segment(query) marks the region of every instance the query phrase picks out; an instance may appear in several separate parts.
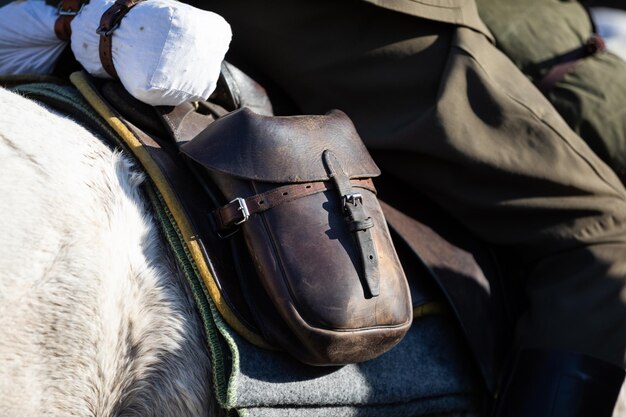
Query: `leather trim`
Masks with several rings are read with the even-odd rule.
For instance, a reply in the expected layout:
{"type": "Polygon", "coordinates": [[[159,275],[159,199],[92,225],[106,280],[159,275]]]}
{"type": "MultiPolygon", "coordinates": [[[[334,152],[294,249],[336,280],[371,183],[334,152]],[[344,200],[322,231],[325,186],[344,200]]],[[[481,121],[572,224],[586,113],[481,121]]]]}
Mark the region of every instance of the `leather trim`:
{"type": "Polygon", "coordinates": [[[374,225],[372,218],[368,215],[361,194],[355,192],[350,181],[346,175],[341,164],[332,151],[326,150],[323,154],[324,164],[328,173],[335,185],[343,206],[344,218],[358,250],[361,260],[364,289],[367,297],[376,297],[380,295],[379,255],[375,245],[371,229],[374,225]]]}
{"type": "Polygon", "coordinates": [[[221,71],[216,88],[208,100],[220,105],[229,111],[233,111],[242,107],[248,107],[258,114],[270,116],[274,115],[272,105],[264,88],[251,78],[236,67],[224,60],[221,66],[221,71]]]}
{"type": "Polygon", "coordinates": [[[108,74],[114,79],[118,79],[119,77],[116,71],[115,67],[113,63],[112,52],[112,42],[111,40],[112,36],[101,35],[99,43],[99,57],[103,67],[108,74]]]}

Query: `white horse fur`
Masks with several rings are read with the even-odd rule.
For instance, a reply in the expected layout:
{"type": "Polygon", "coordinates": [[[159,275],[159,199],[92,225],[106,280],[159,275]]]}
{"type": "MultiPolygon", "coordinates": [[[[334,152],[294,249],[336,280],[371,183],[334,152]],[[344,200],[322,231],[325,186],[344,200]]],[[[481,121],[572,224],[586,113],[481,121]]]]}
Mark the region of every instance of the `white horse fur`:
{"type": "Polygon", "coordinates": [[[109,149],[90,133],[75,123],[13,93],[0,89],[0,284],[0,412],[3,417],[56,416],[207,416],[213,414],[209,359],[200,321],[188,294],[139,193],[142,177],[125,157],[109,149]]]}
{"type": "MultiPolygon", "coordinates": [[[[109,149],[90,133],[72,121],[13,93],[0,89],[0,414],[4,417],[48,416],[52,417],[211,416],[218,414],[211,390],[209,360],[199,318],[194,309],[192,300],[141,197],[139,186],[144,179],[125,157],[109,149]]],[[[626,400],[614,415],[626,417],[626,400]]]]}

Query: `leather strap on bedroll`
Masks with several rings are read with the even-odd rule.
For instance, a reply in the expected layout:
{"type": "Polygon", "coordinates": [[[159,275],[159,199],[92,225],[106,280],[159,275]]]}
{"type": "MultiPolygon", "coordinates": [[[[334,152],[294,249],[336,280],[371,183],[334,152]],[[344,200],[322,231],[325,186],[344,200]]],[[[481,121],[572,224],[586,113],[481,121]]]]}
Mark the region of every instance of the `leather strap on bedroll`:
{"type": "Polygon", "coordinates": [[[52,0],[46,0],[46,3],[57,7],[57,19],[55,20],[54,29],[57,38],[63,41],[69,41],[71,37],[71,23],[73,19],[82,9],[84,5],[89,3],[89,0],[62,0],[58,1],[52,0]]]}
{"type": "Polygon", "coordinates": [[[101,17],[100,24],[95,32],[100,36],[99,43],[99,56],[103,67],[110,76],[115,79],[119,78],[116,71],[113,61],[112,52],[112,36],[115,30],[120,26],[122,18],[137,4],[145,0],[116,0],[111,7],[107,9],[101,17]]]}

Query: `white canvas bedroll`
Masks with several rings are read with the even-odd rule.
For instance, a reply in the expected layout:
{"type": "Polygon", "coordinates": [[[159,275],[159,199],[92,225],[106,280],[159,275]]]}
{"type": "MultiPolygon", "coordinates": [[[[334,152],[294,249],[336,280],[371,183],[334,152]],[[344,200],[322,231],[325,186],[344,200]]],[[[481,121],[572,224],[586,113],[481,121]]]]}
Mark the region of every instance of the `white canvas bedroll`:
{"type": "MultiPolygon", "coordinates": [[[[171,0],[149,0],[138,4],[132,8],[112,35],[112,50],[113,62],[121,82],[131,95],[144,102],[153,105],[177,105],[187,101],[207,99],[214,89],[218,78],[221,64],[231,39],[231,30],[227,22],[217,14],[199,9],[171,0]]],[[[47,74],[51,72],[65,44],[56,38],[54,31],[56,8],[45,4],[43,0],[15,1],[0,9],[0,74],[47,74]]],[[[114,2],[113,0],[91,0],[72,21],[71,47],[76,58],[93,76],[110,78],[101,65],[98,49],[100,39],[96,32],[102,15],[114,2]]]]}
{"type": "Polygon", "coordinates": [[[27,74],[49,74],[52,70],[66,43],[56,38],[54,30],[54,23],[57,17],[55,7],[46,6],[44,0],[31,0],[29,1],[16,1],[8,4],[0,9],[0,75],[14,74],[18,75],[27,74]]]}

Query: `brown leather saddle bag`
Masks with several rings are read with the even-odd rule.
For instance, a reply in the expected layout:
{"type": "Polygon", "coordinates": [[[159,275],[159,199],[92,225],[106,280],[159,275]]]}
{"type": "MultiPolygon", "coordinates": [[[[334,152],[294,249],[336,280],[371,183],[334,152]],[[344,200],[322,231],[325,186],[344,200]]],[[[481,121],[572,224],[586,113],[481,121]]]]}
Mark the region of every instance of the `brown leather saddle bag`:
{"type": "MultiPolygon", "coordinates": [[[[252,219],[267,218],[269,212],[251,215],[249,221],[241,223],[242,231],[226,239],[217,236],[214,211],[237,197],[243,198],[258,194],[265,186],[276,190],[287,184],[303,184],[303,178],[285,171],[280,172],[287,182],[273,182],[250,174],[250,165],[263,172],[277,160],[281,168],[296,155],[291,148],[301,138],[305,155],[317,155],[309,159],[301,159],[288,166],[307,167],[310,161],[319,168],[321,148],[309,147],[305,139],[286,133],[267,150],[257,144],[242,142],[245,134],[256,140],[272,138],[277,127],[260,131],[254,120],[259,118],[246,111],[219,118],[238,107],[247,106],[257,113],[272,114],[272,109],[263,89],[231,65],[225,65],[212,101],[193,106],[154,109],[135,100],[116,82],[97,83],[83,77],[74,77],[73,82],[107,120],[144,167],[165,199],[179,229],[179,233],[196,265],[200,288],[228,324],[247,340],[255,345],[283,350],[308,363],[324,364],[324,349],[345,349],[345,345],[327,344],[316,333],[338,334],[342,328],[330,328],[318,318],[313,324],[313,332],[292,329],[293,319],[285,320],[275,306],[284,303],[297,311],[304,305],[289,292],[287,299],[271,299],[256,271],[263,265],[250,255],[242,235],[254,232],[252,219]],[[208,143],[207,153],[220,151],[226,158],[221,165],[185,162],[173,140],[180,144],[201,139],[208,143]],[[237,188],[216,190],[210,176],[225,184],[248,183],[247,194],[236,193],[237,188]],[[233,116],[240,126],[231,133],[213,121],[227,122],[233,116]],[[321,343],[322,353],[315,352],[321,346],[309,343],[321,343]]],[[[472,254],[485,252],[457,240],[460,229],[449,219],[442,221],[440,209],[428,215],[410,210],[425,207],[426,199],[404,191],[408,188],[397,179],[386,177],[377,180],[384,199],[419,220],[408,226],[388,206],[384,206],[405,271],[409,280],[414,313],[418,313],[440,298],[430,282],[436,282],[451,305],[488,385],[493,386],[495,363],[502,354],[494,340],[494,325],[491,300],[495,295],[480,270],[491,263],[489,256],[478,256],[478,264],[472,254]],[[425,224],[438,226],[432,232],[425,224]],[[396,201],[399,195],[409,201],[396,201]]],[[[359,146],[336,152],[335,146],[344,147],[343,134],[354,134],[351,124],[340,123],[345,127],[335,131],[316,129],[322,124],[315,118],[299,117],[313,132],[311,138],[322,137],[331,142],[328,149],[338,154],[342,170],[355,180],[367,180],[366,175],[375,175],[378,170],[345,168],[342,154],[357,155],[359,146]]],[[[318,280],[306,281],[323,287],[332,279],[321,266],[326,261],[315,248],[316,242],[301,225],[311,211],[293,213],[298,225],[294,236],[300,246],[308,242],[310,250],[296,254],[318,280]]],[[[382,308],[391,299],[395,309],[402,305],[404,293],[395,300],[386,287],[386,263],[395,262],[395,253],[390,257],[377,246],[380,273],[379,296],[367,298],[360,274],[358,286],[354,281],[337,279],[329,288],[333,290],[341,284],[362,291],[361,307],[375,305],[382,308]]],[[[337,239],[342,242],[341,251],[354,244],[354,237],[343,229],[346,225],[343,210],[329,214],[319,224],[328,239],[337,239]]],[[[346,336],[355,335],[354,345],[370,358],[393,345],[378,349],[375,338],[365,339],[359,337],[392,329],[380,322],[370,334],[364,329],[344,330],[346,336]]],[[[321,193],[328,198],[321,210],[337,210],[341,203],[336,190],[331,188],[321,193]]],[[[381,221],[369,211],[371,194],[360,192],[368,215],[379,225],[381,221]]],[[[355,271],[359,271],[360,254],[352,248],[349,257],[355,271]]],[[[343,305],[337,311],[355,311],[374,317],[363,308],[356,309],[343,305]]],[[[312,300],[314,309],[332,307],[323,297],[319,304],[312,300]]],[[[286,127],[291,118],[268,118],[286,127]]],[[[319,178],[330,178],[322,157],[323,172],[319,178]]],[[[500,276],[489,267],[487,277],[500,276]]],[[[63,102],[53,102],[57,108],[65,109],[63,102]]],[[[341,351],[337,351],[332,354],[336,364],[341,351]]],[[[381,229],[374,226],[374,242],[381,229]]],[[[279,269],[285,261],[281,258],[274,266],[279,269]]],[[[290,281],[284,281],[282,290],[289,287],[290,281]]],[[[89,125],[90,117],[85,117],[82,122],[89,125]]],[[[221,232],[222,236],[239,228],[221,232]]],[[[333,183],[327,179],[313,182],[333,183]]]]}
{"type": "Polygon", "coordinates": [[[289,352],[303,362],[318,365],[337,365],[368,360],[385,352],[397,344],[408,330],[412,319],[412,306],[407,282],[390,237],[371,178],[380,174],[347,116],[338,110],[322,116],[271,117],[259,115],[244,107],[215,121],[192,140],[182,146],[181,151],[196,164],[196,170],[219,189],[223,203],[211,214],[216,230],[224,237],[241,230],[262,289],[267,295],[275,312],[260,308],[259,300],[251,300],[254,316],[265,338],[289,352]]]}

